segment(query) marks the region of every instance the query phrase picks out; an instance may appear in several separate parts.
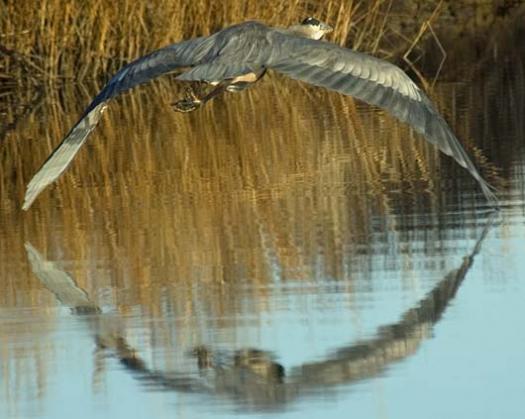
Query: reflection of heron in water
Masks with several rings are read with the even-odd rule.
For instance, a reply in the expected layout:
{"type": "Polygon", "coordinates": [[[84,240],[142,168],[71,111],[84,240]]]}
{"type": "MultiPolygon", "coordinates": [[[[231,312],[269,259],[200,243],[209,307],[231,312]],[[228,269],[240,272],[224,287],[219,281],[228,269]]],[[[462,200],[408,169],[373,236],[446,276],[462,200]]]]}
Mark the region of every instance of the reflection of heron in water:
{"type": "Polygon", "coordinates": [[[184,99],[173,104],[175,110],[183,112],[192,111],[224,91],[240,91],[258,81],[269,68],[295,79],[352,96],[385,109],[402,121],[406,122],[447,155],[451,156],[478,181],[484,194],[491,204],[497,205],[497,200],[489,184],[484,180],[460,143],[428,98],[412,80],[398,67],[380,59],[326,42],[320,41],[324,34],[331,31],[331,27],[313,18],[307,18],[300,24],[284,29],[273,28],[257,22],[246,22],[226,28],[210,36],[197,38],[171,45],[153,52],[123,67],[108,83],[87,108],[79,121],[71,130],[29,183],[22,209],[27,209],[45,187],[56,180],[69,164],[98,122],[109,100],[126,90],[169,72],[179,70],[178,80],[204,82],[214,86],[210,93],[202,95],[191,93],[184,99]]]}
{"type": "Polygon", "coordinates": [[[440,319],[465,278],[493,222],[493,213],[471,252],[464,257],[462,264],[439,281],[428,294],[403,314],[398,322],[379,327],[375,337],[355,342],[341,348],[321,360],[308,363],[286,370],[269,353],[256,349],[242,349],[231,354],[217,353],[204,346],[195,347],[191,354],[196,358],[200,374],[172,373],[151,368],[140,357],[137,352],[124,338],[125,327],[120,318],[109,314],[102,314],[101,310],[75,282],[73,278],[52,262],[45,260],[35,248],[26,243],[28,255],[32,270],[46,288],[50,290],[62,303],[70,307],[77,314],[90,314],[86,319],[95,334],[98,347],[109,351],[116,356],[124,367],[149,388],[217,395],[232,398],[244,407],[273,408],[289,403],[298,397],[321,389],[324,393],[340,384],[348,384],[378,376],[390,366],[413,355],[424,341],[432,336],[433,327],[440,319]]]}

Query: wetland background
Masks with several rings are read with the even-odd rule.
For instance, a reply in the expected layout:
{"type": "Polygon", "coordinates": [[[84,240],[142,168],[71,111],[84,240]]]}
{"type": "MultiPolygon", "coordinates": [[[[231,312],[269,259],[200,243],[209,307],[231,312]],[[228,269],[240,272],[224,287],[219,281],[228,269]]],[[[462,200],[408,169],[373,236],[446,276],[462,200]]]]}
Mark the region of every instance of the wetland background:
{"type": "Polygon", "coordinates": [[[525,53],[522,2],[331,1],[327,2],[181,2],[44,2],[7,1],[0,4],[0,118],[0,417],[229,417],[233,416],[334,417],[463,417],[523,417],[525,335],[519,323],[523,317],[525,229],[525,53]],[[337,27],[330,40],[370,52],[398,63],[429,88],[433,99],[490,181],[497,185],[503,208],[496,220],[490,221],[476,183],[462,170],[384,112],[346,98],[273,75],[243,94],[229,94],[190,116],[173,113],[168,104],[181,95],[184,87],[165,77],[114,101],[94,135],[62,179],[44,193],[26,214],[20,210],[26,183],[112,72],[140,54],[182,38],[209,33],[225,25],[252,17],[283,26],[309,15],[317,16],[337,27]]]}

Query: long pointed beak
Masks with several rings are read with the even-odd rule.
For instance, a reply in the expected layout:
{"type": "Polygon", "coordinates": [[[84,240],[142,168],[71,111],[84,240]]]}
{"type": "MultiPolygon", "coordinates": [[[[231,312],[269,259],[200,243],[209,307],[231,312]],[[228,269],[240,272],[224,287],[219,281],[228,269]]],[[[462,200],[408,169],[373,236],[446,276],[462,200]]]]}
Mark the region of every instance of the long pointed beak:
{"type": "Polygon", "coordinates": [[[321,28],[325,33],[329,33],[333,31],[333,27],[327,24],[323,23],[321,23],[321,28]]]}

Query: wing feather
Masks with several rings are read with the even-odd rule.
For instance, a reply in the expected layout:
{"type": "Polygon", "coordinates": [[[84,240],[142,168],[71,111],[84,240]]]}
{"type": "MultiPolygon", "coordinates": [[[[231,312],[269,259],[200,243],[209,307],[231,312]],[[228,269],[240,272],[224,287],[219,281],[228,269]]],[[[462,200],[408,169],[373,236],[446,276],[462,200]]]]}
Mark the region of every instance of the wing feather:
{"type": "Polygon", "coordinates": [[[78,121],[44,163],[28,184],[22,209],[27,210],[44,188],[56,180],[67,168],[90,134],[97,125],[109,100],[123,92],[162,75],[180,68],[188,67],[207,59],[213,51],[214,43],[212,37],[199,38],[166,47],[140,58],[124,67],[115,74],[90,104],[78,121]]]}
{"type": "Polygon", "coordinates": [[[383,108],[400,120],[407,123],[443,152],[453,158],[477,180],[485,196],[491,204],[497,205],[497,199],[491,186],[483,179],[478,170],[446,122],[438,112],[430,100],[416,84],[397,66],[369,55],[350,50],[330,43],[291,36],[282,31],[275,31],[270,34],[273,46],[279,44],[279,48],[274,48],[265,66],[297,80],[355,97],[367,103],[383,108]]]}

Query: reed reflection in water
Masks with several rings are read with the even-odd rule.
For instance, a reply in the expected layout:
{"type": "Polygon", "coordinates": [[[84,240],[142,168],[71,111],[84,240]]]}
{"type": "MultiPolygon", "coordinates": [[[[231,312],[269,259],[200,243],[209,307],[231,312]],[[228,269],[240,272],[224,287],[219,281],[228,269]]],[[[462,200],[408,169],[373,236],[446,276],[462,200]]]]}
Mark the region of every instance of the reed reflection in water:
{"type": "MultiPolygon", "coordinates": [[[[300,85],[278,81],[262,83],[259,89],[247,94],[229,95],[227,106],[220,102],[193,115],[177,115],[166,104],[181,93],[164,84],[157,90],[141,90],[138,101],[129,96],[111,111],[92,141],[75,162],[67,174],[24,219],[27,237],[38,237],[37,228],[45,229],[41,220],[53,220],[54,229],[76,231],[67,241],[67,247],[76,255],[103,249],[115,258],[122,245],[128,246],[125,265],[141,270],[145,250],[137,240],[137,234],[155,266],[177,266],[177,277],[186,278],[198,276],[219,282],[231,280],[238,252],[247,252],[246,276],[260,282],[268,279],[267,261],[260,259],[261,240],[271,240],[276,252],[286,247],[285,273],[309,268],[316,256],[313,248],[298,253],[298,243],[315,243],[317,234],[348,242],[366,239],[368,232],[366,226],[370,211],[385,213],[391,205],[386,192],[392,182],[399,191],[421,187],[416,201],[427,203],[439,199],[423,189],[432,187],[436,160],[423,155],[435,153],[421,141],[406,141],[411,132],[389,118],[378,118],[377,114],[356,111],[352,101],[310,90],[292,94],[300,85]],[[287,106],[282,108],[279,96],[290,98],[287,106]],[[302,213],[296,218],[291,216],[299,206],[302,213]],[[301,236],[295,238],[295,231],[303,228],[301,236]]],[[[79,109],[62,108],[57,97],[51,107],[43,106],[42,124],[26,124],[29,128],[18,133],[23,144],[5,144],[17,158],[6,161],[7,171],[13,173],[15,181],[4,178],[1,193],[7,228],[20,226],[22,216],[19,210],[25,182],[48,154],[50,143],[60,137],[79,109]],[[25,145],[33,152],[20,155],[25,145]]],[[[342,254],[326,249],[326,257],[341,258],[342,254]]],[[[23,236],[13,233],[12,239],[23,247],[23,236]]],[[[335,261],[326,266],[341,266],[335,261]]]]}
{"type": "Polygon", "coordinates": [[[376,376],[390,365],[412,355],[424,340],[430,337],[434,324],[441,319],[442,315],[464,280],[497,214],[493,212],[472,251],[463,258],[463,263],[440,280],[429,293],[412,308],[403,313],[400,321],[379,328],[375,337],[357,342],[337,350],[330,358],[295,366],[289,371],[275,361],[271,355],[259,349],[238,349],[228,361],[226,355],[214,354],[209,348],[202,346],[193,348],[192,353],[197,359],[199,374],[191,375],[175,372],[169,373],[149,367],[136,350],[126,341],[124,324],[118,316],[100,314],[102,311],[83,289],[79,288],[74,279],[52,262],[46,260],[30,243],[26,244],[29,262],[34,273],[45,287],[63,304],[70,307],[74,313],[85,316],[99,350],[106,350],[113,354],[127,370],[150,389],[163,389],[182,392],[209,393],[234,399],[239,404],[266,410],[292,401],[305,393],[313,391],[328,391],[329,386],[353,382],[376,376]]]}
{"type": "MultiPolygon", "coordinates": [[[[467,409],[473,405],[464,395],[485,393],[461,378],[471,378],[476,365],[485,387],[507,389],[499,410],[515,413],[520,409],[510,389],[522,388],[512,373],[522,366],[523,333],[511,326],[518,316],[523,290],[514,278],[519,271],[524,219],[524,123],[517,113],[523,109],[524,71],[509,76],[505,69],[476,86],[444,85],[436,89],[437,102],[450,115],[455,132],[468,143],[474,138],[510,181],[502,186],[504,224],[493,230],[473,266],[471,258],[485,222],[479,210],[475,182],[392,119],[368,107],[355,106],[353,101],[276,78],[266,80],[255,90],[227,97],[192,115],[173,114],[167,104],[180,94],[176,85],[161,82],[121,99],[60,183],[45,193],[29,214],[20,211],[26,181],[72,123],[96,87],[83,93],[71,88],[62,95],[46,94],[34,113],[21,113],[18,125],[6,132],[1,149],[3,174],[0,183],[0,321],[1,415],[63,417],[75,402],[87,406],[85,416],[151,414],[156,405],[162,418],[180,410],[199,418],[230,400],[225,417],[239,407],[293,407],[303,417],[322,398],[344,394],[342,418],[363,399],[372,407],[389,399],[390,410],[407,413],[413,406],[402,394],[426,398],[418,379],[429,385],[428,400],[446,383],[446,396],[467,409]],[[460,298],[437,326],[436,322],[467,273],[473,280],[463,282],[460,298]],[[53,292],[69,307],[82,307],[74,317],[58,307],[53,292]],[[463,366],[460,349],[475,347],[463,366]],[[60,288],[49,285],[51,272],[63,281],[60,288]],[[481,336],[471,347],[461,338],[481,336]],[[179,390],[189,390],[196,399],[184,399],[179,390]],[[168,396],[158,388],[177,389],[168,396]],[[352,388],[340,393],[341,385],[350,383],[352,388]],[[29,241],[30,262],[23,246],[29,241]],[[503,353],[509,364],[499,364],[503,353]],[[498,290],[487,297],[486,288],[498,290]]],[[[426,413],[423,401],[417,410],[426,413]]]]}

